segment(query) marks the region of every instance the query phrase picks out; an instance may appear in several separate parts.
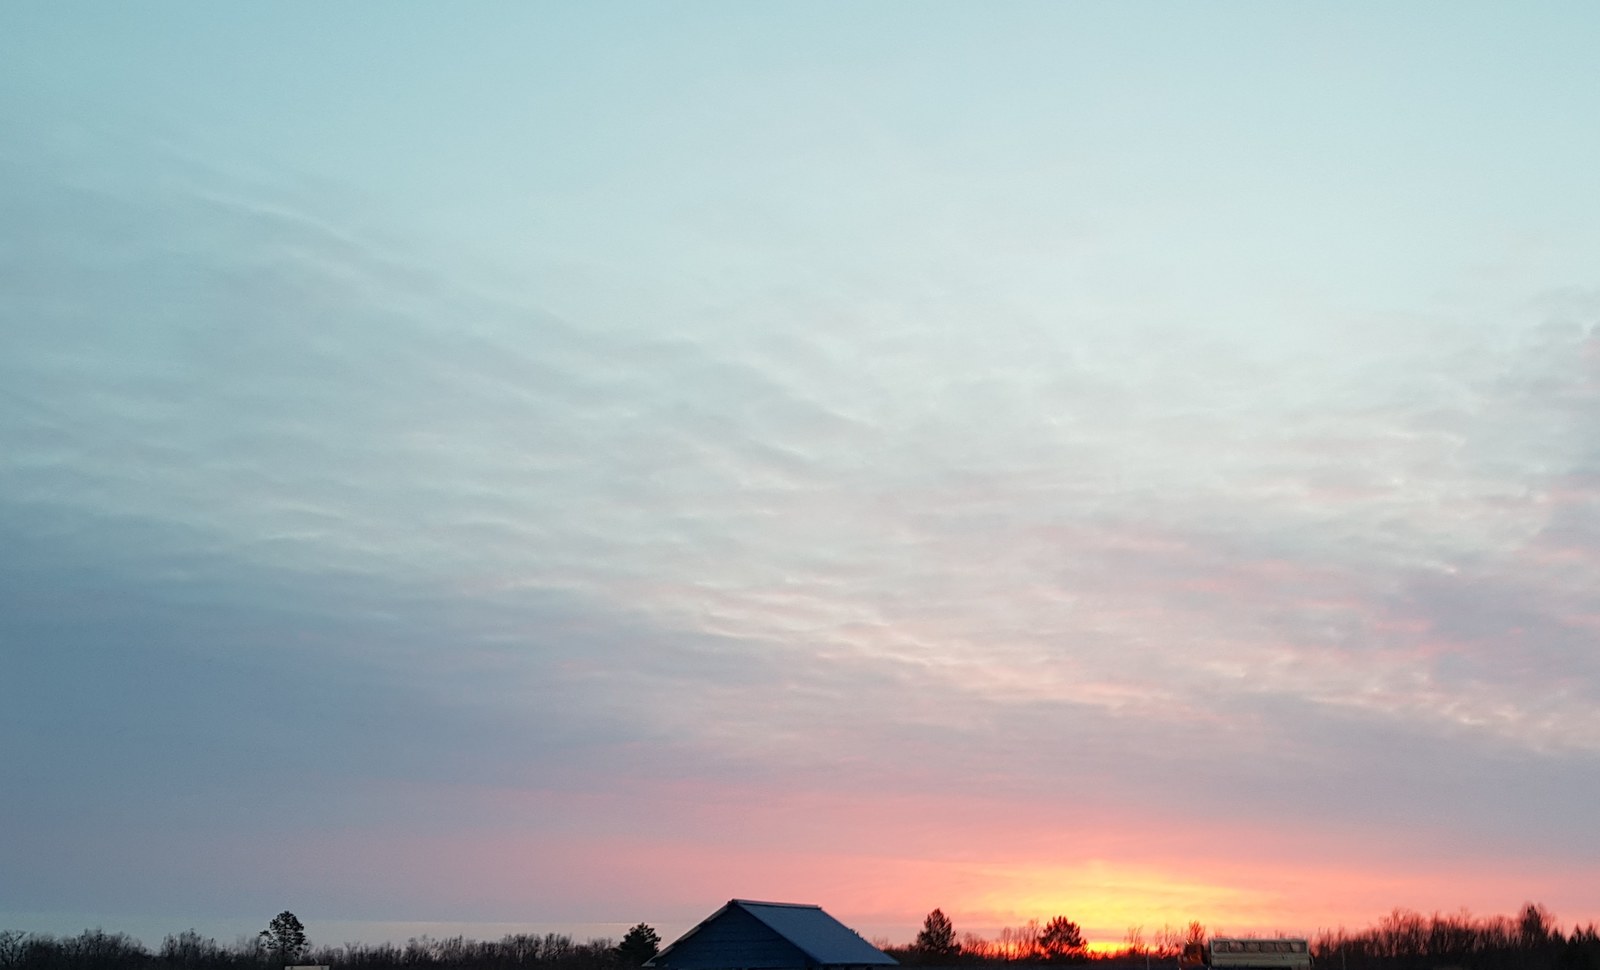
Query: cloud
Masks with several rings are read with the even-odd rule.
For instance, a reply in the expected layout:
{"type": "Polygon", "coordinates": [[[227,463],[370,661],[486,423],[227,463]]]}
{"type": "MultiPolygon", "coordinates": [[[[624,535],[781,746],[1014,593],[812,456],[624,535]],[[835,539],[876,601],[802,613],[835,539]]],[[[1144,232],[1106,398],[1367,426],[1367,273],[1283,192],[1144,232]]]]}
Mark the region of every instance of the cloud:
{"type": "MultiPolygon", "coordinates": [[[[0,157],[0,283],[0,537],[8,549],[0,629],[11,666],[6,707],[19,739],[0,767],[31,782],[5,797],[36,838],[0,862],[37,873],[86,832],[138,833],[94,842],[117,872],[100,898],[132,906],[146,878],[187,907],[185,838],[216,852],[205,879],[264,864],[265,897],[294,888],[297,866],[349,864],[348,887],[423,870],[460,850],[446,893],[410,887],[363,902],[365,919],[436,904],[459,914],[532,888],[492,847],[520,837],[539,856],[577,830],[610,884],[703,850],[706,884],[756,866],[757,846],[781,842],[798,887],[835,889],[808,854],[826,845],[915,874],[943,859],[955,888],[1041,844],[1045,870],[1074,879],[1121,851],[1131,816],[1166,848],[1274,827],[1305,835],[1307,865],[1333,866],[1359,844],[1375,870],[1409,845],[1429,862],[1493,844],[1556,860],[1582,839],[1600,733],[1596,717],[1595,296],[1575,290],[1530,303],[1519,315],[1402,338],[1371,328],[1276,333],[1162,320],[1029,315],[958,274],[936,286],[911,271],[839,286],[753,287],[730,306],[713,282],[680,285],[673,305],[630,304],[625,318],[557,315],[533,292],[487,286],[468,260],[370,229],[375,217],[305,186],[190,165],[149,146],[114,143],[115,164],[66,150],[0,157]],[[653,855],[622,837],[639,829],[666,846],[653,855]],[[263,863],[283,836],[303,847],[263,863]]],[[[90,877],[88,861],[40,888],[41,905],[69,905],[90,877]]]]}

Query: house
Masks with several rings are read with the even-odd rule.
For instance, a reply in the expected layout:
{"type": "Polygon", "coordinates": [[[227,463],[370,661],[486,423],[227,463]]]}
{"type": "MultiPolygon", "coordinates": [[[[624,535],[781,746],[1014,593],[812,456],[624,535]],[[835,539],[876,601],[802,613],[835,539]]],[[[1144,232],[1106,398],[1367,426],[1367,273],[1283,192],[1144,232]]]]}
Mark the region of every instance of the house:
{"type": "Polygon", "coordinates": [[[805,970],[894,966],[898,963],[815,905],[763,902],[733,899],[644,964],[659,970],[805,970]]]}

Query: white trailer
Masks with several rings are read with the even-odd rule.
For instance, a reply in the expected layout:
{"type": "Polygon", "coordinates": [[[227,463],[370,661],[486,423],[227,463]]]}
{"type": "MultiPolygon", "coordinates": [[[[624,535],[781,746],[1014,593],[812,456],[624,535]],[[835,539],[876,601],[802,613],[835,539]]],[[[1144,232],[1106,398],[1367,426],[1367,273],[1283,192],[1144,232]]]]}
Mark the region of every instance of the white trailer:
{"type": "Polygon", "coordinates": [[[1201,967],[1209,967],[1218,970],[1311,970],[1311,957],[1308,941],[1303,938],[1272,938],[1216,937],[1205,943],[1192,943],[1185,946],[1180,957],[1180,967],[1184,970],[1201,967]]]}

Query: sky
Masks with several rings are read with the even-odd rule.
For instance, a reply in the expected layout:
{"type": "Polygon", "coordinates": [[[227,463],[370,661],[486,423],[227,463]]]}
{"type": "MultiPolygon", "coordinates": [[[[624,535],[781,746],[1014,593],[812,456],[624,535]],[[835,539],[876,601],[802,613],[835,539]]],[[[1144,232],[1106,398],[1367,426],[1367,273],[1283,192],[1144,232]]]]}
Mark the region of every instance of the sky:
{"type": "Polygon", "coordinates": [[[980,935],[1062,913],[1102,942],[1193,920],[1232,934],[1367,926],[1395,907],[1496,915],[1537,900],[1568,927],[1600,912],[1600,181],[1600,7],[1585,3],[452,3],[24,3],[0,4],[0,929],[237,935],[292,909],[315,943],[536,929],[613,936],[643,920],[671,939],[733,897],[817,903],[868,937],[907,943],[933,907],[980,935]]]}

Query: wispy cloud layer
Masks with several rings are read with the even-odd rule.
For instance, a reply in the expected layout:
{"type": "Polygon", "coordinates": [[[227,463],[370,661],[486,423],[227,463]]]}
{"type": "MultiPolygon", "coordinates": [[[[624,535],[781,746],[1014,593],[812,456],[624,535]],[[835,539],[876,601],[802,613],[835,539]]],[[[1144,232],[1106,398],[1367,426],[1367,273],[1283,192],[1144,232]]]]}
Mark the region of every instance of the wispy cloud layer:
{"type": "MultiPolygon", "coordinates": [[[[961,237],[968,196],[913,217],[940,231],[923,261],[887,259],[874,279],[869,243],[817,246],[818,226],[774,208],[763,228],[701,210],[659,267],[531,258],[524,273],[490,270],[393,214],[294,174],[263,177],[170,145],[94,125],[5,140],[0,174],[0,644],[7,658],[3,812],[30,835],[0,847],[0,871],[26,874],[27,894],[0,884],[0,909],[232,915],[303,897],[340,919],[553,920],[688,919],[726,895],[835,895],[871,926],[899,927],[936,904],[994,923],[1080,906],[1110,936],[1153,911],[1243,925],[1361,917],[1393,905],[1507,907],[1538,893],[1559,910],[1600,911],[1578,874],[1600,861],[1589,814],[1600,780],[1600,291],[1592,278],[1514,282],[1464,310],[1446,294],[1356,311],[1324,300],[1265,310],[1256,293],[1185,309],[1103,278],[1059,302],[1039,249],[1132,273],[1113,230],[1087,223],[1065,236],[1001,205],[981,240],[961,237]]],[[[648,213],[642,236],[674,225],[648,213]]]]}

